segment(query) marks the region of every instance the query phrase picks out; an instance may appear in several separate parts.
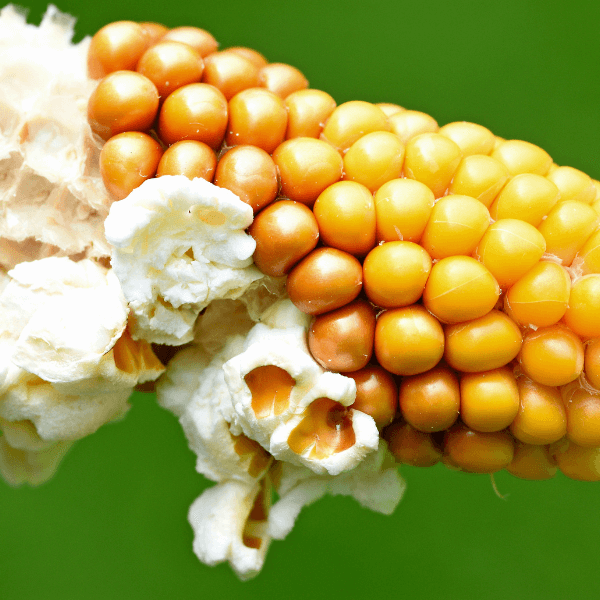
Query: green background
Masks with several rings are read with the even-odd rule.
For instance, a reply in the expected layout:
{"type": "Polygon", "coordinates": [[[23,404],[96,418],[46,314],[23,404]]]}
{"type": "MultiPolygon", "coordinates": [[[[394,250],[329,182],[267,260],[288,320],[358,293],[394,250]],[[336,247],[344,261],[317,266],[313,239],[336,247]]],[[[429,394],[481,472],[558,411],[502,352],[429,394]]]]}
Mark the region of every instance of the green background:
{"type": "MultiPolygon", "coordinates": [[[[403,469],[409,490],[392,518],[368,512],[348,498],[328,498],[304,510],[287,541],[273,543],[262,575],[242,585],[227,567],[208,568],[198,562],[191,551],[192,533],[185,519],[189,505],[209,483],[194,472],[194,460],[173,417],[156,406],[152,395],[137,394],[127,418],[74,445],[53,480],[41,487],[12,489],[0,481],[0,599],[11,600],[246,598],[368,598],[372,596],[453,599],[599,599],[600,484],[572,482],[561,476],[549,482],[524,482],[500,472],[495,480],[505,499],[495,496],[489,477],[458,474],[444,469],[403,469]]],[[[78,39],[115,19],[156,20],[171,26],[196,25],[210,30],[223,45],[252,45],[273,61],[289,62],[303,70],[313,86],[330,92],[339,103],[353,99],[394,102],[432,114],[441,124],[456,120],[476,121],[502,137],[526,139],[545,148],[558,164],[572,165],[600,179],[600,63],[600,3],[589,1],[416,2],[313,0],[293,4],[273,1],[169,2],[149,0],[116,3],[63,0],[58,7],[78,17],[78,39]]],[[[32,21],[38,22],[45,4],[30,1],[32,21]]]]}

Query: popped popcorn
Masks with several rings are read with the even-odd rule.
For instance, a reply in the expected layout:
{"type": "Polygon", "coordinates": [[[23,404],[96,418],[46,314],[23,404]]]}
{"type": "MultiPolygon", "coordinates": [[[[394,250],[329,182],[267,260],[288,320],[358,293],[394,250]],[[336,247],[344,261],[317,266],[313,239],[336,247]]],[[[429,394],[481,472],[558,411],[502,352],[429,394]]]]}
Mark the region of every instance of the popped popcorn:
{"type": "Polygon", "coordinates": [[[243,231],[252,223],[252,209],[231,192],[217,187],[202,179],[190,180],[184,176],[165,176],[146,181],[122,201],[113,204],[105,223],[106,237],[113,246],[112,265],[135,318],[132,330],[133,336],[157,343],[179,345],[189,342],[193,337],[193,325],[200,311],[217,298],[238,298],[249,286],[263,275],[251,264],[256,242],[243,231]]]}
{"type": "Polygon", "coordinates": [[[10,4],[0,12],[0,133],[0,264],[8,269],[25,260],[33,260],[47,256],[109,257],[110,248],[104,237],[103,222],[107,215],[110,201],[100,178],[98,160],[101,145],[93,135],[86,119],[86,102],[94,87],[86,72],[86,55],[90,39],[86,38],[76,45],[71,44],[74,19],[50,5],[39,27],[26,24],[24,16],[10,4]]]}

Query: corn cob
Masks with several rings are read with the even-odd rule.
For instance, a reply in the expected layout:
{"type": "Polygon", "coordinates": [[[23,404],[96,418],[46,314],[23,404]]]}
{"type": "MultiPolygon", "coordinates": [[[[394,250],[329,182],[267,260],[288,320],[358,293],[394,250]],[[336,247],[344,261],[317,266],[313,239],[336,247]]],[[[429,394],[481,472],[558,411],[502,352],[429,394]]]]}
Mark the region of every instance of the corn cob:
{"type": "Polygon", "coordinates": [[[267,275],[287,278],[287,291],[295,306],[313,317],[308,340],[313,357],[326,368],[368,382],[355,401],[376,418],[398,461],[425,466],[442,460],[450,467],[489,473],[505,468],[517,476],[534,479],[555,473],[557,465],[570,477],[599,481],[600,415],[600,268],[598,264],[600,184],[574,168],[557,166],[543,149],[520,140],[502,140],[480,125],[463,122],[439,127],[431,116],[394,105],[353,101],[338,106],[326,92],[309,89],[304,75],[289,65],[270,64],[256,51],[239,47],[217,52],[215,39],[202,29],[182,28],[149,36],[148,25],[121,21],[104,27],[92,39],[88,62],[90,75],[101,79],[90,100],[88,114],[92,129],[106,141],[99,161],[104,183],[117,201],[150,177],[181,174],[205,179],[234,192],[255,211],[249,232],[256,241],[255,264],[267,275]]]}

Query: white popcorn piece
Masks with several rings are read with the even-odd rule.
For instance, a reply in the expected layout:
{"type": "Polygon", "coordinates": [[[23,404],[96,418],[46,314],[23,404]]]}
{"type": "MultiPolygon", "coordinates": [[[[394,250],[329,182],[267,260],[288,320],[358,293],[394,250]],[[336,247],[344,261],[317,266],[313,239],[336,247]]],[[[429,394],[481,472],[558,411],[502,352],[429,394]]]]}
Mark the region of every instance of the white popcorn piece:
{"type": "Polygon", "coordinates": [[[229,480],[208,489],[191,505],[188,518],[195,534],[193,546],[194,552],[203,563],[211,566],[227,561],[241,580],[247,580],[257,575],[262,568],[269,545],[267,517],[270,501],[270,492],[268,479],[251,484],[229,480]]]}
{"type": "Polygon", "coordinates": [[[251,264],[256,242],[244,231],[253,221],[252,209],[231,192],[198,178],[192,180],[180,175],[148,179],[123,200],[113,204],[105,224],[106,237],[113,246],[112,264],[134,316],[133,335],[155,343],[181,345],[192,340],[194,323],[199,313],[215,299],[240,297],[252,283],[264,276],[251,264]]]}
{"type": "Polygon", "coordinates": [[[385,514],[392,514],[403,495],[406,485],[398,471],[393,457],[389,452],[386,442],[382,440],[377,451],[370,454],[352,470],[335,476],[317,475],[305,467],[299,467],[285,462],[277,463],[281,470],[277,487],[279,499],[271,508],[268,521],[269,526],[268,533],[274,539],[284,539],[293,527],[302,508],[321,498],[326,494],[352,496],[365,508],[385,514]]]}
{"type": "Polygon", "coordinates": [[[102,142],[94,137],[87,122],[87,101],[96,84],[87,77],[86,57],[89,37],[75,45],[71,44],[74,20],[50,5],[39,27],[27,24],[23,15],[10,5],[0,10],[0,168],[0,264],[9,269],[24,260],[36,260],[50,255],[107,258],[110,254],[110,248],[104,236],[103,222],[108,213],[110,201],[99,174],[99,154],[102,142]]]}
{"type": "MultiPolygon", "coordinates": [[[[69,259],[52,257],[43,260],[22,263],[9,272],[10,280],[0,296],[0,418],[13,424],[25,421],[32,423],[38,436],[44,441],[75,440],[92,433],[105,423],[122,416],[129,407],[127,401],[136,384],[159,376],[165,370],[147,343],[133,341],[127,330],[127,307],[116,277],[108,270],[87,258],[76,263],[69,259]]],[[[20,446],[24,450],[36,451],[35,447],[20,446]]],[[[14,448],[15,442],[12,438],[9,442],[14,448]]]]}
{"type": "Polygon", "coordinates": [[[372,416],[350,408],[355,399],[356,389],[354,380],[335,373],[325,372],[311,356],[306,344],[306,333],[310,319],[295,307],[288,299],[274,305],[266,312],[263,323],[257,324],[249,333],[244,344],[244,351],[226,362],[223,367],[233,406],[232,429],[239,427],[248,437],[257,441],[277,459],[306,466],[316,473],[334,475],[352,469],[371,452],[378,448],[379,434],[372,416]]]}

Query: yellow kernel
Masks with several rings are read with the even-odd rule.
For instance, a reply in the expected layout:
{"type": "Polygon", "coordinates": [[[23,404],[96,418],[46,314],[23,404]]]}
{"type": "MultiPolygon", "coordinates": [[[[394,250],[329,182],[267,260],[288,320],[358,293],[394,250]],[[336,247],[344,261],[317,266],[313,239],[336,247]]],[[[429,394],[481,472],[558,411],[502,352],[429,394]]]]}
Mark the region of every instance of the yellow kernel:
{"type": "Polygon", "coordinates": [[[489,209],[498,194],[510,177],[507,168],[496,159],[485,155],[474,154],[463,158],[459,164],[449,188],[449,193],[474,197],[489,209]]]}
{"type": "Polygon", "coordinates": [[[558,469],[555,460],[550,454],[548,446],[540,445],[526,444],[522,442],[516,442],[514,456],[512,461],[506,470],[514,476],[527,480],[546,480],[554,477],[558,469]]]}
{"type": "Polygon", "coordinates": [[[436,318],[445,323],[456,323],[471,320],[485,315],[494,308],[500,293],[498,284],[487,268],[475,259],[465,256],[452,256],[443,259],[434,264],[426,284],[423,296],[423,302],[425,306],[436,318]]]}
{"type": "Polygon", "coordinates": [[[436,133],[439,128],[437,122],[429,115],[419,111],[408,110],[393,114],[389,117],[389,121],[392,132],[398,136],[405,145],[414,137],[423,133],[436,133]]]}
{"type": "Polygon", "coordinates": [[[543,149],[531,143],[519,140],[509,140],[501,143],[492,151],[492,156],[496,158],[506,166],[513,177],[522,173],[532,173],[544,176],[547,174],[552,164],[552,159],[543,149]]]}
{"type": "Polygon", "coordinates": [[[462,158],[462,154],[459,147],[451,140],[436,133],[424,133],[412,138],[407,142],[404,169],[406,177],[422,182],[432,190],[436,198],[441,197],[446,191],[462,158]]]}
{"type": "Polygon", "coordinates": [[[584,362],[584,349],[579,337],[566,327],[559,324],[528,332],[523,339],[519,360],[521,368],[526,375],[535,381],[544,385],[553,386],[560,386],[577,379],[583,370],[584,362]]]}
{"type": "Polygon", "coordinates": [[[373,104],[362,101],[352,101],[341,104],[333,111],[326,123],[322,133],[322,138],[343,153],[362,136],[375,131],[390,131],[390,126],[387,117],[383,111],[373,104]]]}
{"type": "Polygon", "coordinates": [[[361,183],[374,192],[385,183],[401,176],[405,151],[404,146],[398,137],[392,133],[384,131],[379,131],[364,135],[349,148],[343,159],[344,179],[361,183]]]}
{"type": "Polygon", "coordinates": [[[322,131],[325,122],[336,107],[336,101],[328,94],[320,90],[310,89],[303,89],[295,92],[286,97],[285,104],[288,111],[288,120],[286,133],[285,135],[286,139],[290,139],[298,137],[307,137],[318,138],[322,131]]]}
{"type": "Polygon", "coordinates": [[[578,252],[593,232],[598,224],[600,218],[593,208],[580,202],[570,201],[564,201],[555,206],[538,228],[546,240],[547,245],[546,252],[561,259],[563,265],[569,266],[578,252]]]}
{"type": "Polygon", "coordinates": [[[592,392],[577,385],[570,390],[568,390],[565,396],[565,402],[567,418],[567,435],[570,440],[576,444],[583,447],[600,447],[600,393],[592,392]]]}
{"type": "Polygon", "coordinates": [[[571,288],[568,307],[564,316],[564,322],[570,329],[578,335],[584,338],[600,337],[600,275],[594,274],[585,276],[574,283],[571,288]]]}
{"type": "Polygon", "coordinates": [[[600,390],[600,338],[592,339],[586,344],[585,349],[584,370],[587,381],[594,387],[600,390]]]}
{"type": "Polygon", "coordinates": [[[413,305],[408,307],[392,309],[384,312],[378,317],[375,332],[375,354],[380,365],[388,371],[397,375],[413,375],[427,371],[435,366],[442,357],[444,350],[444,336],[442,328],[438,321],[420,305],[413,305]]]}
{"type": "Polygon", "coordinates": [[[591,204],[596,199],[596,189],[593,182],[589,176],[577,169],[566,166],[562,166],[554,169],[546,177],[556,185],[560,193],[560,201],[564,201],[569,200],[582,202],[586,204],[591,204]]]}
{"type": "Polygon", "coordinates": [[[308,88],[308,81],[303,74],[296,68],[288,64],[282,63],[269,63],[261,68],[258,77],[260,86],[265,88],[284,99],[294,92],[308,88]]]}
{"type": "Polygon", "coordinates": [[[246,375],[244,379],[252,395],[251,407],[257,419],[261,419],[281,415],[287,410],[291,393],[296,381],[283,369],[274,365],[268,365],[255,368],[246,375]]]}
{"type": "Polygon", "coordinates": [[[558,388],[539,384],[524,376],[520,376],[517,380],[520,401],[518,413],[510,426],[511,433],[521,442],[529,444],[550,444],[562,438],[566,433],[567,422],[565,409],[560,392],[558,388]]]}
{"type": "Polygon", "coordinates": [[[517,414],[519,407],[519,393],[516,381],[511,368],[503,367],[489,371],[465,374],[461,377],[460,386],[460,412],[462,421],[470,428],[479,431],[486,432],[499,431],[509,426],[517,414]]]}
{"type": "Polygon", "coordinates": [[[418,467],[428,467],[436,464],[442,459],[442,453],[435,443],[433,437],[428,433],[416,430],[409,423],[394,423],[385,431],[385,438],[389,445],[389,449],[396,459],[397,462],[418,467]]]}
{"type": "Polygon", "coordinates": [[[490,216],[486,207],[475,199],[467,196],[451,195],[441,198],[434,206],[430,218],[423,232],[421,244],[435,260],[456,255],[471,255],[479,243],[490,223],[490,216]]]}
{"type": "Polygon", "coordinates": [[[519,219],[537,227],[557,203],[559,198],[559,192],[554,183],[539,175],[527,173],[516,176],[510,180],[498,195],[490,208],[491,217],[497,220],[507,218],[519,219]]]}
{"type": "Polygon", "coordinates": [[[425,250],[420,246],[414,243],[405,241],[396,241],[382,244],[370,251],[363,264],[364,280],[364,289],[370,301],[379,306],[386,308],[406,306],[417,302],[421,296],[431,269],[431,259],[425,250]]]}
{"type": "Polygon", "coordinates": [[[583,245],[578,252],[572,263],[572,267],[580,272],[584,275],[595,273],[600,273],[600,228],[597,228],[594,232],[583,245]]]}
{"type": "Polygon", "coordinates": [[[486,371],[501,367],[507,364],[517,356],[521,347],[522,339],[521,332],[515,323],[505,314],[496,310],[492,310],[486,315],[472,321],[446,326],[445,331],[445,359],[451,367],[464,372],[471,372],[486,371]]]}
{"type": "Polygon", "coordinates": [[[356,182],[342,181],[330,186],[321,193],[314,204],[314,214],[318,224],[322,241],[326,244],[352,254],[361,256],[367,254],[375,245],[376,221],[373,197],[370,191],[364,186],[356,182]]]}
{"type": "Polygon", "coordinates": [[[489,270],[502,288],[509,287],[536,265],[546,250],[546,242],[540,232],[530,224],[516,219],[501,219],[492,224],[484,234],[476,250],[476,256],[489,270]]]}
{"type": "Polygon", "coordinates": [[[460,407],[460,389],[458,380],[454,373],[448,367],[436,367],[424,373],[403,378],[400,388],[399,405],[403,418],[416,429],[426,432],[436,432],[450,428],[458,418],[460,407]]]}
{"type": "Polygon", "coordinates": [[[461,424],[457,424],[446,433],[444,440],[444,461],[450,466],[472,473],[492,473],[505,468],[511,463],[514,453],[514,441],[509,433],[505,431],[489,432],[481,432],[472,430],[461,424]]]}
{"type": "Polygon", "coordinates": [[[447,137],[456,143],[461,150],[464,157],[472,155],[487,155],[493,150],[495,142],[495,137],[489,129],[477,124],[464,121],[450,123],[440,128],[439,133],[447,137]]]}
{"type": "Polygon", "coordinates": [[[596,448],[587,448],[579,446],[571,441],[564,444],[557,444],[558,450],[554,455],[556,461],[560,470],[568,477],[575,480],[588,481],[600,481],[600,447],[596,448]]]}
{"type": "Polygon", "coordinates": [[[567,308],[571,286],[570,277],[566,270],[558,264],[551,262],[541,261],[515,283],[508,291],[505,298],[505,311],[518,323],[524,326],[545,327],[557,323],[563,316],[567,308]]]}
{"type": "Polygon", "coordinates": [[[378,103],[375,105],[379,108],[389,117],[395,114],[406,111],[406,109],[396,104],[390,103],[378,103]]]}
{"type": "Polygon", "coordinates": [[[377,240],[386,242],[402,240],[416,243],[420,241],[423,232],[431,214],[434,203],[434,194],[425,184],[409,179],[394,179],[380,187],[374,197],[377,228],[377,240]]]}

